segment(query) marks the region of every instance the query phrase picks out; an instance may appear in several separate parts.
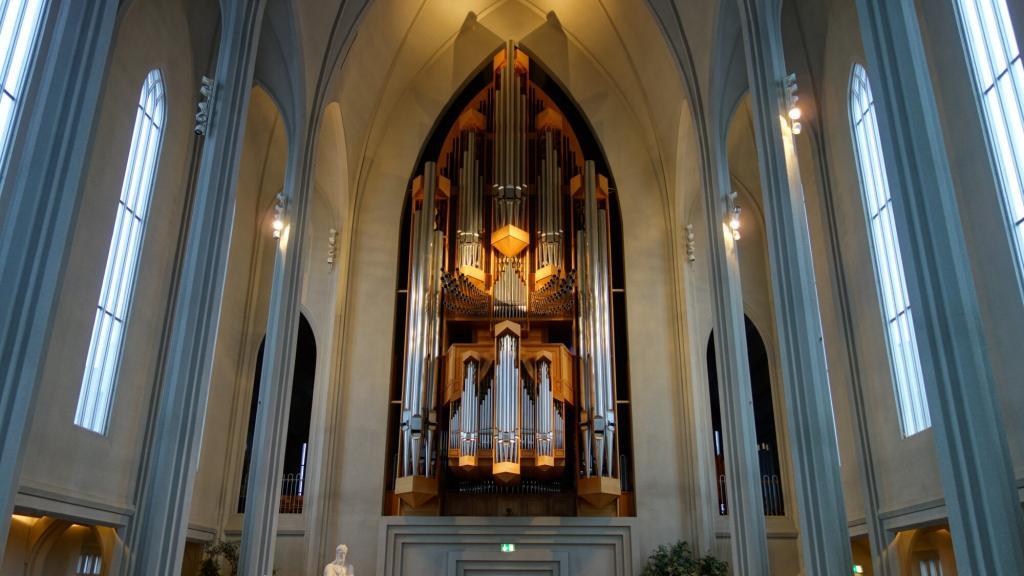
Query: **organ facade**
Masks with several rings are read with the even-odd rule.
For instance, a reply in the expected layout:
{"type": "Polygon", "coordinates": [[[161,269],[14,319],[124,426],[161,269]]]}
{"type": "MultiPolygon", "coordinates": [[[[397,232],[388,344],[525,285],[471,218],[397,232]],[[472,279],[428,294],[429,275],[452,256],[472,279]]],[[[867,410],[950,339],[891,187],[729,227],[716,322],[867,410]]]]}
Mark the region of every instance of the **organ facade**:
{"type": "Polygon", "coordinates": [[[410,186],[406,213],[398,293],[399,316],[405,323],[396,332],[389,445],[391,466],[384,506],[386,514],[495,515],[631,515],[628,381],[625,377],[624,317],[624,297],[617,201],[601,152],[584,121],[548,74],[510,41],[450,105],[451,110],[440,120],[410,186]]]}

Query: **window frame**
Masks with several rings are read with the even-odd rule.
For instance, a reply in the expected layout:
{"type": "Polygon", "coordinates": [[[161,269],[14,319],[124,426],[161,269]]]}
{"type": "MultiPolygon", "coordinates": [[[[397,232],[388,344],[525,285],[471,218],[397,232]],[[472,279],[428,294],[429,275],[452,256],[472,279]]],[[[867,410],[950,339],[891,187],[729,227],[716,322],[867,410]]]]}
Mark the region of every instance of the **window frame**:
{"type": "Polygon", "coordinates": [[[1014,259],[1018,288],[1024,298],[1024,150],[1013,151],[1011,126],[1007,114],[1007,99],[1015,100],[1017,129],[1024,135],[1024,60],[1007,2],[1003,0],[953,0],[952,4],[966,68],[971,81],[971,96],[976,106],[995,185],[999,192],[999,202],[1003,217],[1003,223],[1014,259]],[[979,18],[977,30],[983,38],[997,33],[1002,51],[998,56],[1006,66],[998,74],[992,58],[997,47],[983,40],[978,41],[985,50],[984,60],[973,52],[974,27],[969,24],[965,10],[968,2],[974,5],[979,18]],[[993,31],[984,27],[980,10],[983,3],[998,11],[1000,5],[1006,16],[1005,20],[996,15],[994,23],[998,29],[993,31]],[[994,93],[999,116],[995,119],[989,100],[990,93],[994,93]],[[1002,128],[1009,140],[1001,145],[996,128],[1002,128]],[[1009,83],[1013,94],[1000,97],[999,92],[1009,83]],[[987,87],[983,68],[987,63],[990,67],[987,87]],[[1011,190],[1007,183],[1016,179],[1016,190],[1011,190]],[[1007,155],[1013,165],[1011,169],[1006,168],[1007,155]],[[1014,51],[1017,57],[1011,57],[1014,51]]]}
{"type": "Polygon", "coordinates": [[[12,34],[11,44],[4,52],[0,52],[0,175],[5,175],[11,155],[13,140],[20,122],[24,108],[24,99],[26,88],[31,83],[31,77],[50,10],[51,0],[0,0],[0,41],[6,19],[3,17],[16,1],[22,9],[16,29],[12,34]],[[29,25],[35,28],[19,49],[18,43],[25,28],[25,17],[32,6],[36,10],[34,14],[35,21],[29,25]],[[12,72],[16,53],[20,49],[24,50],[20,67],[11,79],[7,76],[12,72]],[[6,127],[3,124],[2,113],[3,103],[8,100],[12,102],[6,127]],[[17,86],[9,90],[8,83],[13,81],[17,86]]]}
{"type": "Polygon", "coordinates": [[[857,170],[859,194],[863,208],[881,320],[883,325],[890,375],[902,436],[908,438],[930,428],[932,424],[924,381],[906,275],[895,223],[894,207],[878,125],[875,101],[866,69],[861,63],[853,64],[850,76],[847,102],[852,145],[857,170]],[[900,334],[900,342],[895,341],[894,332],[900,334]]]}
{"type": "Polygon", "coordinates": [[[83,429],[102,435],[108,434],[127,335],[144,247],[145,234],[155,191],[166,124],[166,90],[161,69],[155,68],[147,73],[141,87],[128,157],[126,162],[99,294],[73,424],[83,429]]]}

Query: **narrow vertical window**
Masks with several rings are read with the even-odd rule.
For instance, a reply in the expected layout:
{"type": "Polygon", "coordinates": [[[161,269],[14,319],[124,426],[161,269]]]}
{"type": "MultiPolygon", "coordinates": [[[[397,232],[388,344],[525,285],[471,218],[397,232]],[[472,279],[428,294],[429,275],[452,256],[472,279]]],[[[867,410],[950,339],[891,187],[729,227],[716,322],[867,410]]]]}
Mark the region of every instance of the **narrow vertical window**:
{"type": "Polygon", "coordinates": [[[22,97],[24,81],[30,63],[46,0],[0,0],[0,81],[2,85],[0,92],[0,157],[5,157],[17,110],[22,97]]]}
{"type": "Polygon", "coordinates": [[[851,120],[863,202],[866,214],[875,274],[885,327],[895,392],[904,436],[910,436],[931,426],[912,314],[895,224],[892,202],[882,150],[872,94],[866,72],[863,67],[856,65],[853,71],[851,82],[850,103],[851,120]]]}
{"type": "Polygon", "coordinates": [[[146,78],[140,96],[128,160],[121,191],[86,363],[74,424],[102,434],[106,432],[124,341],[126,320],[131,307],[143,237],[155,176],[164,119],[164,90],[160,71],[152,70],[146,78]]]}
{"type": "Polygon", "coordinates": [[[1005,0],[957,0],[960,24],[972,72],[976,93],[980,100],[989,140],[989,147],[994,158],[1017,255],[1019,270],[1024,268],[1024,149],[1021,145],[1024,140],[1024,72],[1019,49],[1005,0]]]}

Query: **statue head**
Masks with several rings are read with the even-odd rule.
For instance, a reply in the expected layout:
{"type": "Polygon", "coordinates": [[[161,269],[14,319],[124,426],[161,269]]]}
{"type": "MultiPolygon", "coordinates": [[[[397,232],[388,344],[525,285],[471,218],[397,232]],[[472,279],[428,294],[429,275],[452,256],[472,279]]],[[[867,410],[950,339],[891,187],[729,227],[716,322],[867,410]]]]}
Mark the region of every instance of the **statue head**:
{"type": "Polygon", "coordinates": [[[344,544],[340,544],[336,549],[336,556],[335,561],[342,563],[345,561],[348,551],[348,547],[344,544]]]}

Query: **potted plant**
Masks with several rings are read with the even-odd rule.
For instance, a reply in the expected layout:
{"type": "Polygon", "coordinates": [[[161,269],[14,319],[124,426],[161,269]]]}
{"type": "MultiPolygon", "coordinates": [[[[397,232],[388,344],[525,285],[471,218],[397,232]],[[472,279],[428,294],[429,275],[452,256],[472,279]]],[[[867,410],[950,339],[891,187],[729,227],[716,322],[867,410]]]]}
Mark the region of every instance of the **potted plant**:
{"type": "Polygon", "coordinates": [[[650,555],[640,576],[728,576],[728,564],[712,556],[700,557],[694,554],[688,543],[684,541],[680,541],[674,544],[660,546],[650,555]]]}
{"type": "Polygon", "coordinates": [[[238,567],[238,544],[234,542],[226,542],[219,539],[215,541],[207,544],[204,549],[204,559],[200,566],[199,572],[199,576],[222,576],[220,569],[223,562],[226,562],[230,568],[230,572],[226,576],[236,576],[238,567]]]}

